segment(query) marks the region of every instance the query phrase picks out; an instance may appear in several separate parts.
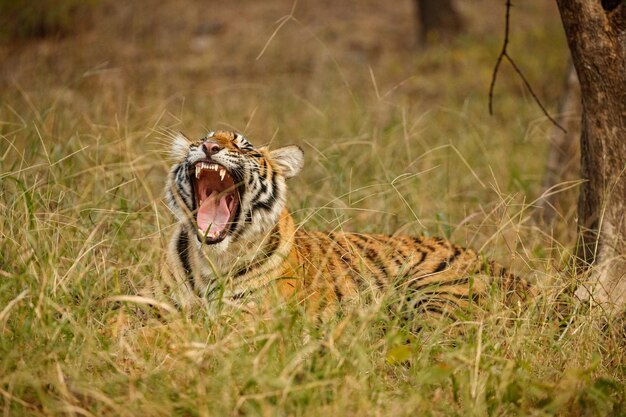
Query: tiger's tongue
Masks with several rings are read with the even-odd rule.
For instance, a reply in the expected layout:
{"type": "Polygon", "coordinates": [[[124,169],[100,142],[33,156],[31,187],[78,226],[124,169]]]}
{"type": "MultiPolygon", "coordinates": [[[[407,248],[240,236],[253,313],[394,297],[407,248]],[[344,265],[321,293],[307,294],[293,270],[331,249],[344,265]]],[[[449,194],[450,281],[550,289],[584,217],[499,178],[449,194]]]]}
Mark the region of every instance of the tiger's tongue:
{"type": "Polygon", "coordinates": [[[215,236],[224,230],[230,218],[230,212],[226,200],[226,195],[224,195],[220,198],[218,198],[218,191],[213,191],[211,195],[204,200],[198,210],[197,219],[198,227],[201,229],[202,233],[208,236],[215,236]]]}

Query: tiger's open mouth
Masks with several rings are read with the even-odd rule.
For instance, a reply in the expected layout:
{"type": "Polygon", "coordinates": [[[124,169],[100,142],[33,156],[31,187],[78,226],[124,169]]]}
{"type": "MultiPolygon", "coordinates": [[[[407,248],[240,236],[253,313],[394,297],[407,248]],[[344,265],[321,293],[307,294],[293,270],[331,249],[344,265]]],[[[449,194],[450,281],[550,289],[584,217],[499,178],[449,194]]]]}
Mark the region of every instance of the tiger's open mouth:
{"type": "Polygon", "coordinates": [[[213,162],[206,162],[200,161],[193,165],[190,171],[190,175],[193,184],[195,205],[195,217],[198,229],[197,230],[200,240],[207,244],[214,244],[223,240],[235,225],[239,207],[239,194],[236,182],[229,172],[222,166],[213,162]]]}

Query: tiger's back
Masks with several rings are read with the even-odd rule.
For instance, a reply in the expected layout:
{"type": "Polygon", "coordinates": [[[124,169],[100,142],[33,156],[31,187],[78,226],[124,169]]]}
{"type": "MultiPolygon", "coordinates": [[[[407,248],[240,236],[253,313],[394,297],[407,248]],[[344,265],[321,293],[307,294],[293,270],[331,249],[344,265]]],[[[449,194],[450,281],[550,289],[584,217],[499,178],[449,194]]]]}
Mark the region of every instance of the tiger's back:
{"type": "Polygon", "coordinates": [[[364,297],[378,300],[391,290],[402,295],[405,309],[449,314],[458,309],[465,310],[473,303],[479,303],[495,286],[505,302],[524,299],[531,291],[530,285],[495,262],[482,258],[472,250],[463,248],[439,237],[415,237],[404,235],[391,236],[379,234],[367,234],[344,232],[329,233],[300,229],[295,232],[293,253],[288,262],[295,276],[295,280],[286,279],[278,282],[283,295],[291,295],[303,303],[312,314],[331,315],[343,304],[353,302],[364,297]]]}

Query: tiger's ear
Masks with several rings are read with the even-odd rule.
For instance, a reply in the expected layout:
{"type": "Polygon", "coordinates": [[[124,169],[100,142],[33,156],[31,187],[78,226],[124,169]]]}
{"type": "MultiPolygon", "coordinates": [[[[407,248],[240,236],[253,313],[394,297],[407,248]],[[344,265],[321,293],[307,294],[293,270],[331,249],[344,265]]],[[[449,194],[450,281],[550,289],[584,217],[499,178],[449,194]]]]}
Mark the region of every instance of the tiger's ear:
{"type": "Polygon", "coordinates": [[[170,157],[174,160],[179,161],[185,159],[189,150],[189,146],[191,145],[191,141],[181,132],[177,132],[172,135],[172,142],[170,150],[170,157]]]}
{"type": "Polygon", "coordinates": [[[304,165],[304,154],[301,148],[295,145],[291,145],[273,150],[270,153],[272,160],[279,168],[285,178],[292,178],[300,172],[304,165]]]}

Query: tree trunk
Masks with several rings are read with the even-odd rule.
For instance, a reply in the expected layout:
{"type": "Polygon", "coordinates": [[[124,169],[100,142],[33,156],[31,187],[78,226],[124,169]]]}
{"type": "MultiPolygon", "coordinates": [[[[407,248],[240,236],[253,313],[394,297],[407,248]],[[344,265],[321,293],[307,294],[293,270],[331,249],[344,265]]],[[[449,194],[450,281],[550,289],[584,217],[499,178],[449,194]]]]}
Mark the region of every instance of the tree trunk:
{"type": "Polygon", "coordinates": [[[430,43],[434,41],[444,40],[453,36],[462,30],[463,24],[462,19],[454,7],[452,0],[415,0],[418,26],[418,43],[423,44],[430,43]]]}
{"type": "Polygon", "coordinates": [[[613,312],[626,306],[626,93],[626,4],[621,0],[557,0],[559,9],[569,46],[580,83],[583,108],[581,130],[581,176],[584,182],[581,187],[578,206],[578,227],[579,233],[578,252],[582,267],[589,271],[588,280],[580,286],[576,293],[579,297],[604,306],[613,312]]]}

